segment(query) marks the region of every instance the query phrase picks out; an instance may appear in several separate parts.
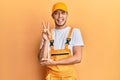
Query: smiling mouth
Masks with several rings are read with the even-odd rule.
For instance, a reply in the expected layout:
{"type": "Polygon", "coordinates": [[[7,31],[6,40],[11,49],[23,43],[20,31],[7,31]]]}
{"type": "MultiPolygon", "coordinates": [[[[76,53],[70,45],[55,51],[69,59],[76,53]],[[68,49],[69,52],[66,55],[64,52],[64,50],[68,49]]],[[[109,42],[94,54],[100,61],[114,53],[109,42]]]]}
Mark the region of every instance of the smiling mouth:
{"type": "Polygon", "coordinates": [[[61,19],[56,20],[59,22],[63,22],[65,20],[61,19]]]}

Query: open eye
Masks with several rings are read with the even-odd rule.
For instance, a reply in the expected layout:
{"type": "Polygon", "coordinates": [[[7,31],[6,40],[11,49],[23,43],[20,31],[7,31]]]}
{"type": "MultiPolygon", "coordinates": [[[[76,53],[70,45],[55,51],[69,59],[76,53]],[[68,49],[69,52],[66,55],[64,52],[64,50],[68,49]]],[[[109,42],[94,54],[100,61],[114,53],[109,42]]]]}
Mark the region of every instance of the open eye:
{"type": "Polygon", "coordinates": [[[63,11],[60,13],[64,14],[67,12],[63,11]]]}
{"type": "Polygon", "coordinates": [[[56,10],[53,14],[53,15],[57,15],[60,14],[59,10],[56,10]]]}
{"type": "Polygon", "coordinates": [[[55,10],[54,15],[57,15],[59,13],[56,11],[55,10]]]}

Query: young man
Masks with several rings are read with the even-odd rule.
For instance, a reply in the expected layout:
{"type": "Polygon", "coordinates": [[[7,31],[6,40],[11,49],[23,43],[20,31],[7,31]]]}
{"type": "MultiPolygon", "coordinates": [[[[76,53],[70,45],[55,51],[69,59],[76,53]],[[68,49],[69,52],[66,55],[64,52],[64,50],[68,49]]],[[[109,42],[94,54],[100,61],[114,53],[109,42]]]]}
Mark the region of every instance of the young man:
{"type": "Polygon", "coordinates": [[[82,39],[81,33],[79,29],[70,27],[66,25],[66,23],[68,15],[68,10],[65,4],[61,2],[55,3],[52,9],[52,17],[54,20],[55,24],[55,28],[50,31],[49,26],[49,24],[46,26],[43,22],[42,44],[41,42],[40,49],[40,61],[41,65],[43,65],[47,66],[47,71],[46,80],[76,80],[75,70],[74,68],[74,64],[79,63],[81,62],[82,52],[82,46],[84,45],[82,39]]]}

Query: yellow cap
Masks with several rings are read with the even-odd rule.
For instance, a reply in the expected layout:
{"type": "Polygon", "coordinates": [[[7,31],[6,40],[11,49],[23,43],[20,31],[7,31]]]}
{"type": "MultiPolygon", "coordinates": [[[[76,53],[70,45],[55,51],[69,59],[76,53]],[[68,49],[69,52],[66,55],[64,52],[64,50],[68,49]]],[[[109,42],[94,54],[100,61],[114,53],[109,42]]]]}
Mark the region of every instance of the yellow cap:
{"type": "Polygon", "coordinates": [[[52,9],[52,13],[57,10],[59,9],[64,11],[68,12],[67,6],[63,3],[61,2],[57,2],[59,3],[54,4],[52,9]]]}

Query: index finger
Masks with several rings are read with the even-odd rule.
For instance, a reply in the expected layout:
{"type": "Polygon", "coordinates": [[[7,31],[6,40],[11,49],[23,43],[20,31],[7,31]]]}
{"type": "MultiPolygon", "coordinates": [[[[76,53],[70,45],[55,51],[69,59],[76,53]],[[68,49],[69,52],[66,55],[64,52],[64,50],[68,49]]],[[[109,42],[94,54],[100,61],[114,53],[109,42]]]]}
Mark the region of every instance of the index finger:
{"type": "Polygon", "coordinates": [[[42,22],[43,29],[46,29],[45,22],[42,22]]]}

